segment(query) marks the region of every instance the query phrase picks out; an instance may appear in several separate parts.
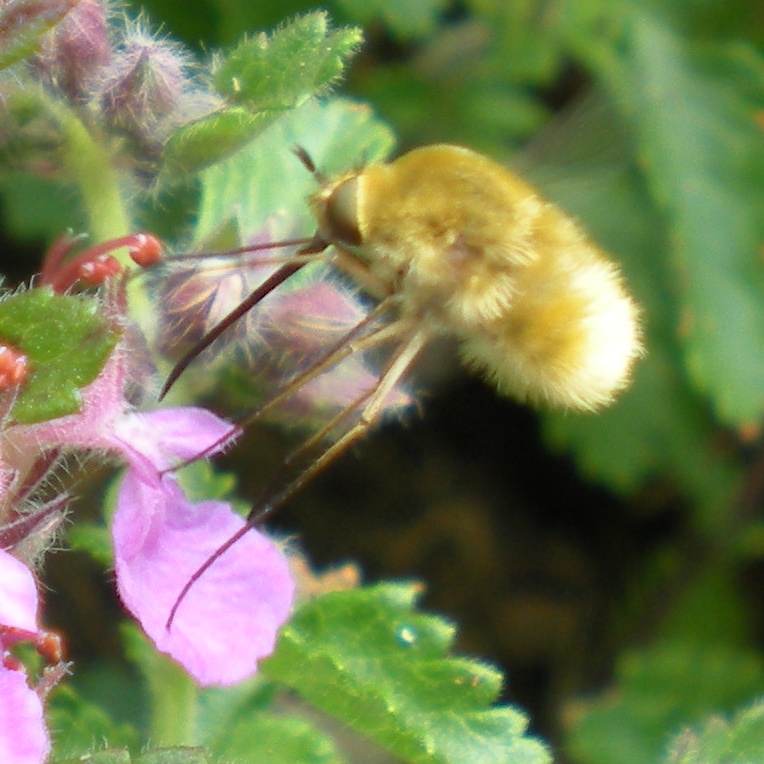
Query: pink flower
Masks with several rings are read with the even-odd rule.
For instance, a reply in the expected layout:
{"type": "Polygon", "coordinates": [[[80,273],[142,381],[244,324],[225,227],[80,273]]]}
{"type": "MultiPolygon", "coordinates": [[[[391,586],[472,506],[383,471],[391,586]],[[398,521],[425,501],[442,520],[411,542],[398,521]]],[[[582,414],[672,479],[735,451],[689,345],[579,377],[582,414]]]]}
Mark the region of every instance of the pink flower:
{"type": "Polygon", "coordinates": [[[121,485],[112,529],[114,541],[118,590],[124,604],[138,619],[159,650],[172,656],[202,685],[228,685],[254,674],[259,660],[273,651],[278,630],[289,616],[295,585],[282,551],[269,539],[254,528],[244,535],[195,582],[180,605],[169,629],[167,619],[187,581],[214,552],[246,524],[227,504],[217,501],[190,503],[173,478],[158,474],[173,461],[190,457],[227,435],[232,427],[203,409],[181,408],[127,415],[118,424],[117,437],[131,466],[121,485]]]}
{"type": "Polygon", "coordinates": [[[23,640],[34,641],[39,632],[37,625],[38,593],[32,572],[20,561],[5,551],[0,550],[0,649],[3,659],[0,669],[0,761],[10,764],[43,764],[51,747],[44,720],[42,700],[28,682],[26,673],[22,667],[16,666],[8,654],[8,649],[16,642],[23,640]]]}
{"type": "Polygon", "coordinates": [[[124,349],[117,349],[97,379],[82,391],[83,405],[79,413],[34,425],[9,427],[4,433],[2,463],[24,463],[23,454],[49,448],[103,450],[122,455],[129,468],[120,488],[112,527],[118,594],[159,650],[173,657],[202,685],[227,685],[243,680],[256,672],[258,660],[272,653],[278,630],[289,614],[295,589],[286,558],[278,546],[255,528],[246,533],[195,582],[180,605],[170,627],[166,624],[179,594],[193,573],[246,522],[225,503],[213,500],[194,504],[186,497],[172,474],[161,474],[169,467],[214,446],[218,451],[233,431],[231,424],[200,408],[178,408],[136,413],[125,401],[124,349]]]}

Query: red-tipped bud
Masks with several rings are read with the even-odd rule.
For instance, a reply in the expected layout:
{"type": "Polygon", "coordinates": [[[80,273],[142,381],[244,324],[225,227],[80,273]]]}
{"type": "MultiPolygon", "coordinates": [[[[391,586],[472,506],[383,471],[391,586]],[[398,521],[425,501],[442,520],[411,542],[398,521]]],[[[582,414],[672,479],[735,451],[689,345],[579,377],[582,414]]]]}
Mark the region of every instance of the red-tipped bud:
{"type": "Polygon", "coordinates": [[[70,98],[75,101],[87,98],[101,69],[112,61],[112,50],[108,34],[107,9],[102,0],[79,0],[75,7],[68,13],[61,23],[44,38],[40,53],[35,63],[38,70],[70,98]]]}
{"type": "Polygon", "coordinates": [[[127,38],[121,51],[116,54],[110,68],[103,73],[100,90],[100,104],[107,122],[113,126],[143,140],[153,142],[162,138],[157,134],[164,120],[179,109],[185,86],[186,57],[178,44],[158,40],[140,31],[136,31],[127,38]]]}
{"type": "Polygon", "coordinates": [[[51,631],[41,631],[36,635],[35,646],[37,651],[48,663],[55,664],[62,662],[64,653],[63,640],[59,633],[51,631]]]}
{"type": "Polygon", "coordinates": [[[104,283],[108,279],[116,275],[121,272],[122,268],[118,260],[114,257],[110,255],[100,255],[92,259],[84,261],[78,264],[78,280],[90,286],[98,286],[104,283]]]}
{"type": "Polygon", "coordinates": [[[135,243],[129,247],[129,255],[136,264],[143,268],[147,268],[157,264],[162,258],[162,245],[159,239],[150,234],[140,233],[135,236],[135,243]]]}
{"type": "Polygon", "coordinates": [[[118,259],[110,254],[121,247],[125,247],[133,261],[142,267],[148,267],[155,264],[161,259],[161,242],[151,234],[137,233],[107,241],[88,248],[73,257],[68,257],[80,237],[62,236],[51,247],[45,257],[39,283],[47,284],[60,294],[80,283],[90,286],[98,286],[122,272],[124,268],[118,259]]]}
{"type": "Polygon", "coordinates": [[[27,356],[12,346],[4,343],[0,345],[0,392],[22,384],[27,378],[29,371],[28,359],[27,356]]]}

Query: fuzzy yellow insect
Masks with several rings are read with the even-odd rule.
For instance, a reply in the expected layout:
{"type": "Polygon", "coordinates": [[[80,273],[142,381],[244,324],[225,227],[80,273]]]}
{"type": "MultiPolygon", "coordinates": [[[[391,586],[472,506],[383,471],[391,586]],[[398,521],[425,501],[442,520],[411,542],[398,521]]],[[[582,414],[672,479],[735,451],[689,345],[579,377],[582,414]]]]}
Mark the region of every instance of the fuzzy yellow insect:
{"type": "Polygon", "coordinates": [[[407,367],[428,340],[443,333],[457,338],[463,359],[493,381],[500,392],[520,399],[566,408],[592,410],[602,407],[627,385],[635,359],[642,353],[638,308],[626,290],[617,266],[587,238],[575,222],[510,171],[474,151],[453,145],[433,145],[411,151],[389,164],[376,164],[324,181],[311,200],[321,239],[340,249],[333,262],[379,298],[397,301],[398,309],[393,325],[402,342],[399,368],[407,367]]]}
{"type": "Polygon", "coordinates": [[[480,370],[504,395],[560,408],[595,410],[607,404],[628,384],[634,362],[643,353],[638,308],[626,289],[617,266],[591,242],[573,220],[510,171],[474,151],[453,145],[435,145],[416,149],[387,164],[377,163],[331,178],[324,178],[303,149],[296,152],[320,184],[310,201],[319,229],[314,238],[231,250],[231,255],[280,246],[302,247],[211,330],[176,364],[165,385],[163,395],[199,353],[305,264],[316,259],[327,260],[379,300],[378,306],[320,359],[294,378],[233,430],[233,434],[354,353],[387,344],[394,348],[375,385],[299,447],[285,462],[288,467],[322,441],[329,441],[290,481],[277,474],[261,500],[253,506],[246,525],[215,552],[189,579],[172,609],[167,626],[193,583],[252,526],[280,507],[308,481],[367,431],[385,409],[387,398],[429,342],[440,335],[456,338],[464,362],[480,370]]]}

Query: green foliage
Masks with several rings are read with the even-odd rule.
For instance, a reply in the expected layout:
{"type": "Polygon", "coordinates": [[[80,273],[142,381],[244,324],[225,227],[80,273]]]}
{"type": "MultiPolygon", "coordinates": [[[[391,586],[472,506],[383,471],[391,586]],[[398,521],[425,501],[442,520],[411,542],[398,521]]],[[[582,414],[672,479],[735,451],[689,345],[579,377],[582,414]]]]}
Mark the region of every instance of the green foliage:
{"type": "Polygon", "coordinates": [[[521,761],[529,764],[551,760],[541,744],[525,735],[526,720],[518,711],[506,706],[491,706],[501,689],[502,677],[496,670],[475,661],[449,656],[455,629],[441,619],[413,611],[418,588],[410,585],[386,584],[355,591],[334,593],[302,606],[283,631],[275,653],[263,666],[268,675],[291,687],[318,708],[342,720],[409,762],[494,762],[521,761]]]}
{"type": "Polygon", "coordinates": [[[764,665],[759,654],[718,646],[678,642],[668,642],[656,648],[629,654],[620,661],[617,678],[618,694],[594,703],[576,724],[569,741],[570,750],[578,764],[655,764],[665,744],[667,735],[699,722],[707,715],[725,713],[753,700],[764,691],[764,665]]]}
{"type": "Polygon", "coordinates": [[[667,764],[743,764],[743,762],[756,762],[764,759],[764,707],[760,702],[738,713],[728,722],[715,716],[699,729],[684,731],[678,735],[670,747],[670,752],[664,760],[667,764]]]}
{"type": "Polygon", "coordinates": [[[103,316],[102,305],[98,300],[55,294],[48,288],[38,288],[6,296],[0,303],[0,338],[28,356],[30,368],[29,376],[15,400],[11,412],[14,419],[20,423],[29,424],[77,412],[81,403],[80,390],[95,379],[107,360],[118,339],[118,333],[103,316]]]}
{"type": "Polygon", "coordinates": [[[254,110],[272,110],[281,111],[299,106],[308,98],[319,93],[344,72],[347,59],[357,48],[361,41],[360,30],[351,28],[329,31],[327,14],[319,12],[303,16],[269,36],[261,35],[245,40],[219,62],[214,73],[213,81],[218,91],[232,103],[243,104],[254,110]]]}
{"type": "MultiPolygon", "coordinates": [[[[117,723],[111,718],[97,705],[81,696],[69,684],[57,689],[50,706],[49,715],[51,727],[57,731],[55,743],[55,761],[68,762],[71,757],[78,757],[82,752],[103,746],[104,741],[108,740],[110,745],[121,748],[137,748],[139,741],[137,732],[127,725],[117,723]]],[[[129,757],[125,759],[115,758],[113,762],[130,761],[129,757]]],[[[113,755],[125,757],[125,752],[113,755]]],[[[105,758],[104,762],[111,763],[111,759],[105,758]]]]}
{"type": "Polygon", "coordinates": [[[348,60],[361,41],[360,30],[352,28],[330,30],[326,13],[317,12],[300,17],[268,36],[263,34],[244,41],[216,64],[211,83],[225,100],[225,106],[210,115],[183,127],[171,137],[165,148],[163,161],[171,173],[197,171],[223,159],[241,148],[272,122],[289,110],[298,107],[310,98],[322,92],[343,73],[348,60]]]}
{"type": "Polygon", "coordinates": [[[681,321],[681,338],[687,369],[698,389],[709,396],[722,420],[735,427],[760,420],[764,403],[764,356],[760,351],[764,328],[764,288],[761,278],[760,248],[764,235],[764,207],[759,192],[764,174],[764,146],[757,117],[764,105],[764,61],[743,44],[694,44],[683,40],[649,16],[637,16],[632,23],[627,47],[621,53],[619,74],[611,84],[632,115],[647,178],[664,212],[670,243],[677,308],[681,321]]]}

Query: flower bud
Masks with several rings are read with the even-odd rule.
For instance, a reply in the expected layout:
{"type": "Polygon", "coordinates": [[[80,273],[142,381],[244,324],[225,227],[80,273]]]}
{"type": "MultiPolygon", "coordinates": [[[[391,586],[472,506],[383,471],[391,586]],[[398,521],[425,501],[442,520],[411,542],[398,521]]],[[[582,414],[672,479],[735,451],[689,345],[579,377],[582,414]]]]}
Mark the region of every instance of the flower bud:
{"type": "Polygon", "coordinates": [[[174,43],[155,39],[139,29],[127,36],[121,50],[115,55],[111,66],[103,72],[99,90],[99,101],[107,123],[144,142],[155,143],[162,139],[163,125],[180,108],[185,86],[186,57],[181,47],[174,43]]]}
{"type": "Polygon", "coordinates": [[[35,62],[36,67],[46,79],[54,84],[73,101],[83,100],[88,97],[100,70],[111,62],[112,50],[108,35],[107,18],[107,8],[101,0],[80,0],[57,27],[44,38],[40,53],[35,62]]]}
{"type": "Polygon", "coordinates": [[[4,342],[0,342],[0,392],[19,385],[25,381],[28,375],[28,359],[26,355],[11,345],[4,342]]]}

